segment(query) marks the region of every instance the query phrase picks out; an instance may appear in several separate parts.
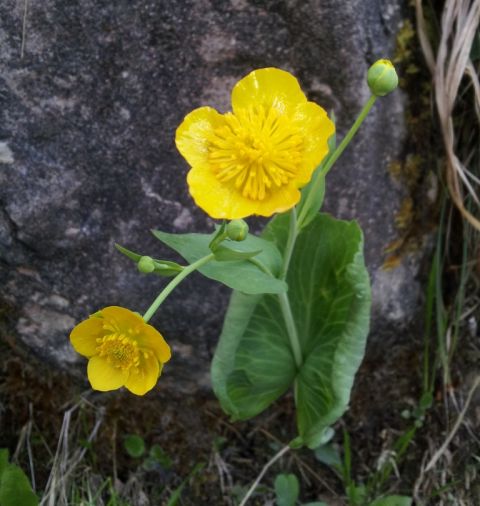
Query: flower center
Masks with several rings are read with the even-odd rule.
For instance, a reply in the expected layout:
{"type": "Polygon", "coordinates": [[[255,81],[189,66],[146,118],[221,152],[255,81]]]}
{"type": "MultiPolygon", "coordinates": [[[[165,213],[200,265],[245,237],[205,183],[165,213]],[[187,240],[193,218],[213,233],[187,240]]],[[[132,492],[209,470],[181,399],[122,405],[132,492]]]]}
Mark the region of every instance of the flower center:
{"type": "Polygon", "coordinates": [[[115,367],[119,368],[126,371],[133,367],[139,366],[140,352],[136,341],[132,339],[127,335],[116,332],[113,333],[97,339],[98,344],[97,349],[99,356],[105,357],[108,362],[115,367]]]}
{"type": "Polygon", "coordinates": [[[293,123],[289,117],[272,107],[267,109],[262,106],[251,106],[239,110],[236,114],[228,113],[224,115],[226,123],[215,130],[209,141],[209,159],[216,177],[222,182],[231,182],[237,190],[241,192],[244,197],[254,200],[263,200],[269,192],[279,188],[295,177],[302,159],[303,140],[298,128],[293,123]]]}

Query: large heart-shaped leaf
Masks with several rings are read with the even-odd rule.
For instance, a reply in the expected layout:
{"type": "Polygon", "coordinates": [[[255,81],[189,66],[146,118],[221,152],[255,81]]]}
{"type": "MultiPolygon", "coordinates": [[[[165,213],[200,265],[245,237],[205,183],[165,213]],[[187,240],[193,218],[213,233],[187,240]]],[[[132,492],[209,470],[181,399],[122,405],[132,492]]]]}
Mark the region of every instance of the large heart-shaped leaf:
{"type": "MultiPolygon", "coordinates": [[[[234,293],[229,306],[224,326],[212,365],[212,381],[214,389],[225,411],[237,419],[246,419],[256,415],[294,385],[297,410],[297,424],[301,442],[313,448],[319,444],[327,427],[338,419],[347,408],[354,376],[362,360],[369,326],[370,298],[369,278],[363,261],[363,236],[357,223],[337,220],[325,214],[319,214],[298,236],[288,272],[288,297],[298,332],[304,361],[299,369],[295,364],[277,296],[272,295],[252,296],[234,293]]],[[[283,215],[272,221],[265,232],[265,237],[275,242],[281,251],[285,246],[290,215],[283,215]]]]}
{"type": "MultiPolygon", "coordinates": [[[[224,245],[233,244],[232,248],[238,253],[237,258],[243,252],[247,258],[225,262],[221,255],[220,261],[213,260],[199,268],[199,272],[205,276],[220,282],[235,290],[250,294],[269,293],[280,293],[286,291],[287,287],[285,282],[276,278],[281,266],[281,256],[274,243],[249,234],[245,240],[240,242],[225,241],[224,245]],[[264,267],[266,272],[262,271],[264,267]]],[[[178,234],[171,234],[159,231],[153,231],[154,236],[168,246],[177,252],[190,263],[194,262],[211,253],[210,246],[212,236],[198,233],[178,234]]]]}
{"type": "Polygon", "coordinates": [[[230,301],[223,328],[212,364],[212,382],[214,390],[222,405],[223,409],[235,419],[248,419],[260,413],[289,388],[295,378],[296,368],[288,343],[288,339],[278,307],[278,302],[274,296],[250,296],[235,291],[230,301]]]}

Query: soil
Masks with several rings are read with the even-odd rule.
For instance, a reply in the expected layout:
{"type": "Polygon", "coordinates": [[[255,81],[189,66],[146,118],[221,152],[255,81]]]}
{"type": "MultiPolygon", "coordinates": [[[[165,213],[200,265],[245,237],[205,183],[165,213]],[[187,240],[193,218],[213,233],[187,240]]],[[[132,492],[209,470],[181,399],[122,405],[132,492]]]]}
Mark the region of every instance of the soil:
{"type": "MultiPolygon", "coordinates": [[[[29,476],[33,461],[36,491],[42,491],[47,483],[65,415],[71,407],[78,406],[71,416],[69,434],[70,452],[65,459],[73,459],[73,452],[86,448],[86,454],[73,473],[69,487],[97,490],[110,478],[117,497],[124,497],[125,503],[111,502],[112,493],[106,486],[93,504],[163,505],[183,482],[181,505],[234,505],[270,458],[295,435],[293,398],[288,395],[262,415],[249,422],[231,423],[209,391],[189,398],[162,390],[161,380],[155,391],[143,397],[136,397],[124,391],[103,394],[91,391],[86,385],[76,383],[68,376],[51,370],[3,341],[0,348],[3,358],[0,374],[0,447],[7,447],[29,476]],[[147,448],[159,445],[172,462],[163,464],[129,456],[124,447],[125,437],[131,434],[141,435],[147,448]],[[96,420],[101,420],[100,429],[91,443],[86,442],[96,420]]],[[[373,350],[369,351],[357,377],[350,410],[337,425],[333,443],[343,453],[344,429],[349,433],[351,444],[352,476],[357,483],[368,483],[380,461],[389,457],[395,441],[412,426],[412,419],[405,419],[405,411],[417,407],[421,386],[422,339],[412,334],[411,341],[398,346],[388,357],[376,357],[373,350]]],[[[268,472],[250,505],[274,504],[273,480],[278,473],[295,473],[300,480],[302,502],[324,500],[330,506],[347,504],[343,484],[336,471],[317,460],[311,450],[300,450],[288,454],[268,472]]],[[[391,476],[382,486],[382,492],[410,495],[418,479],[424,454],[433,446],[438,446],[445,436],[445,404],[440,390],[433,406],[427,413],[404,457],[395,465],[391,476]]],[[[466,469],[472,465],[472,440],[467,432],[480,424],[472,419],[450,448],[451,470],[464,483],[466,469]]],[[[466,389],[469,376],[463,371],[453,389],[466,389]]],[[[435,489],[435,481],[429,484],[428,496],[435,489]]],[[[441,504],[432,499],[424,504],[441,504]]],[[[464,490],[466,499],[473,491],[464,490]]]]}

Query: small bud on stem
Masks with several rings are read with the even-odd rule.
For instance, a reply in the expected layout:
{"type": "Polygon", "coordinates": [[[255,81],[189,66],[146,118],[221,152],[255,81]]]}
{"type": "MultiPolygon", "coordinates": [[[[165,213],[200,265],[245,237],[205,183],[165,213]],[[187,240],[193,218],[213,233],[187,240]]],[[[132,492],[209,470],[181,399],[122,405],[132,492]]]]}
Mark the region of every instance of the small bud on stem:
{"type": "Polygon", "coordinates": [[[137,267],[140,272],[148,274],[148,273],[152,273],[155,269],[155,263],[153,259],[151,257],[147,256],[142,256],[139,260],[137,266],[137,267]]]}
{"type": "Polygon", "coordinates": [[[373,95],[378,96],[384,96],[395,90],[398,85],[398,76],[392,63],[388,60],[384,59],[380,59],[373,64],[369,69],[367,75],[367,83],[373,95]]]}
{"type": "Polygon", "coordinates": [[[241,241],[245,240],[248,234],[249,229],[248,225],[245,221],[241,219],[236,219],[238,220],[233,220],[227,225],[226,229],[227,237],[234,241],[241,241]]]}

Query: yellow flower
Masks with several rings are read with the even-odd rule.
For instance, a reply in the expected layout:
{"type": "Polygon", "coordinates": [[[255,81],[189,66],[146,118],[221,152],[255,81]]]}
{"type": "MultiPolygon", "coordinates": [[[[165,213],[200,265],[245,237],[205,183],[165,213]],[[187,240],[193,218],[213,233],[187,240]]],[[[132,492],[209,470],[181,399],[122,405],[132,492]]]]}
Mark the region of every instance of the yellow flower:
{"type": "Polygon", "coordinates": [[[76,351],[89,359],[87,371],[89,380],[93,389],[103,391],[113,390],[124,386],[133,393],[137,395],[143,395],[154,387],[162,370],[163,364],[169,360],[171,356],[170,348],[162,336],[155,328],[148,324],[137,314],[127,309],[115,306],[111,306],[103,309],[77,325],[70,334],[71,343],[76,351]]]}
{"type": "Polygon", "coordinates": [[[221,115],[211,107],[201,107],[188,114],[176,132],[176,146],[192,168],[187,177],[190,192],[197,205],[214,219],[239,219],[253,214],[267,216],[288,210],[298,203],[300,196],[299,189],[310,181],[313,172],[328,152],[327,141],[336,129],[323,108],[307,100],[296,78],[288,72],[274,68],[266,68],[253,71],[234,86],[232,93],[232,112],[221,115]]]}

